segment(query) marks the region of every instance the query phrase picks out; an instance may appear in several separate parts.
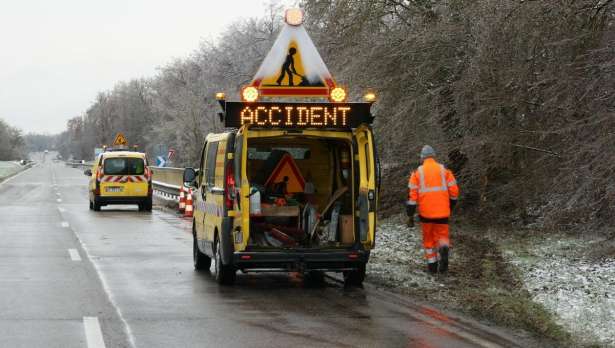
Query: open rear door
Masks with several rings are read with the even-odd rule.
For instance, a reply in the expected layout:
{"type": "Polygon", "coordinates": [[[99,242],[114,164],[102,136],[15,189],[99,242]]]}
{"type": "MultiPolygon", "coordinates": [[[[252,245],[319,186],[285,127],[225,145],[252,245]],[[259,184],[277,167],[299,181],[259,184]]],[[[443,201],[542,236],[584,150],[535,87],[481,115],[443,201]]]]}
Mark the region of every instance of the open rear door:
{"type": "Polygon", "coordinates": [[[355,165],[358,170],[358,174],[354,177],[358,179],[358,193],[356,210],[358,214],[356,220],[358,223],[358,235],[361,242],[366,248],[372,248],[374,244],[376,224],[376,211],[378,199],[376,159],[372,131],[367,125],[362,125],[356,129],[354,136],[354,141],[356,148],[354,151],[355,155],[355,165]]]}
{"type": "Polygon", "coordinates": [[[250,235],[249,231],[250,227],[250,183],[247,176],[248,127],[243,126],[238,132],[235,138],[235,149],[234,160],[235,180],[237,189],[236,195],[240,196],[236,200],[237,207],[239,211],[239,215],[235,217],[235,226],[240,226],[239,230],[235,229],[233,233],[234,236],[235,250],[241,251],[246,248],[250,235]]]}

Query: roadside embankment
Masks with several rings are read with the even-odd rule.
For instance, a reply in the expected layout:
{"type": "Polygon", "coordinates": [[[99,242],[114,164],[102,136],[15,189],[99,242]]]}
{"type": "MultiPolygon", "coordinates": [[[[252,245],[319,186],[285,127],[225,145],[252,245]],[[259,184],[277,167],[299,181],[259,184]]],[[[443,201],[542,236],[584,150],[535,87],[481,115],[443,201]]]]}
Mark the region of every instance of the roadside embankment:
{"type": "Polygon", "coordinates": [[[526,231],[527,238],[506,238],[505,256],[508,260],[521,270],[520,274],[524,284],[535,302],[542,304],[550,312],[556,314],[556,321],[579,339],[581,345],[615,346],[615,256],[613,252],[615,245],[614,240],[598,235],[543,234],[532,231],[526,231]]]}
{"type": "Polygon", "coordinates": [[[30,167],[32,165],[22,165],[17,162],[9,161],[0,161],[0,182],[1,182],[18,173],[30,167]]]}
{"type": "Polygon", "coordinates": [[[572,338],[559,323],[555,314],[551,312],[542,304],[534,300],[534,296],[525,285],[522,270],[505,258],[500,244],[493,241],[492,232],[486,232],[478,228],[452,225],[451,230],[453,250],[448,274],[434,276],[426,273],[423,261],[422,239],[419,227],[409,228],[405,225],[405,217],[398,215],[381,221],[377,235],[377,243],[368,265],[368,281],[379,286],[385,287],[397,292],[410,295],[416,299],[447,310],[459,311],[470,315],[479,320],[485,320],[517,331],[521,335],[528,333],[545,340],[544,346],[572,345],[572,338]]]}

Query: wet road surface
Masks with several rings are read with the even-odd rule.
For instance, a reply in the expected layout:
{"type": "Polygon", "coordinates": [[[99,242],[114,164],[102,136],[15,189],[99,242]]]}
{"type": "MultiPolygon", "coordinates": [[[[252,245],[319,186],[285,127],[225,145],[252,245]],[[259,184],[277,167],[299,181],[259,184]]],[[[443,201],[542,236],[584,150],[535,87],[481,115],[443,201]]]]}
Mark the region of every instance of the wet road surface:
{"type": "Polygon", "coordinates": [[[368,286],[364,289],[344,289],[339,282],[329,279],[323,284],[308,284],[298,274],[239,274],[235,287],[220,287],[209,273],[196,273],[192,267],[190,222],[171,213],[156,210],[152,213],[139,212],[133,206],[108,206],[98,213],[88,210],[86,177],[78,170],[48,160],[0,185],[0,343],[0,347],[327,347],[481,347],[517,346],[509,336],[474,323],[451,319],[435,310],[414,304],[406,299],[368,286]]]}

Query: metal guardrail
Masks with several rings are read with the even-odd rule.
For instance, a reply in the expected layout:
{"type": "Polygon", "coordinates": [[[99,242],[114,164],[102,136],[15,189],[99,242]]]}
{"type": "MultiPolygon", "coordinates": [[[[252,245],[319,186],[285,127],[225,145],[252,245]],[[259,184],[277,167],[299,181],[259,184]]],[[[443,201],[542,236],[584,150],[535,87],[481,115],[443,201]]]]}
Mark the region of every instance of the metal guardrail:
{"type": "Polygon", "coordinates": [[[184,168],[160,167],[149,167],[152,171],[153,175],[153,180],[162,183],[169,185],[175,185],[179,191],[179,187],[183,185],[183,176],[184,168]]]}
{"type": "Polygon", "coordinates": [[[152,181],[154,193],[157,197],[170,201],[173,200],[178,204],[179,200],[179,193],[180,189],[183,185],[183,176],[184,168],[158,167],[149,167],[152,171],[153,175],[152,181]]]}
{"type": "Polygon", "coordinates": [[[77,168],[85,169],[90,168],[93,166],[93,162],[72,161],[71,161],[66,161],[65,164],[70,167],[77,168]]]}

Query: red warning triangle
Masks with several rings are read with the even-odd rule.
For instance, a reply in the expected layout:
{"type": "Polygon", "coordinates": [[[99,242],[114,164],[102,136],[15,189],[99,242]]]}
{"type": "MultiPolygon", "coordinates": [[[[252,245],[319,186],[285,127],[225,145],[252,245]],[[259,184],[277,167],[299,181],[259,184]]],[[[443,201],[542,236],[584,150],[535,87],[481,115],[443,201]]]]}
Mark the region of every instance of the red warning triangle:
{"type": "Polygon", "coordinates": [[[283,155],[270,176],[265,183],[265,187],[271,187],[275,184],[284,181],[284,177],[288,177],[287,189],[288,193],[300,193],[304,192],[305,184],[305,180],[291,155],[287,153],[283,155]]]}

